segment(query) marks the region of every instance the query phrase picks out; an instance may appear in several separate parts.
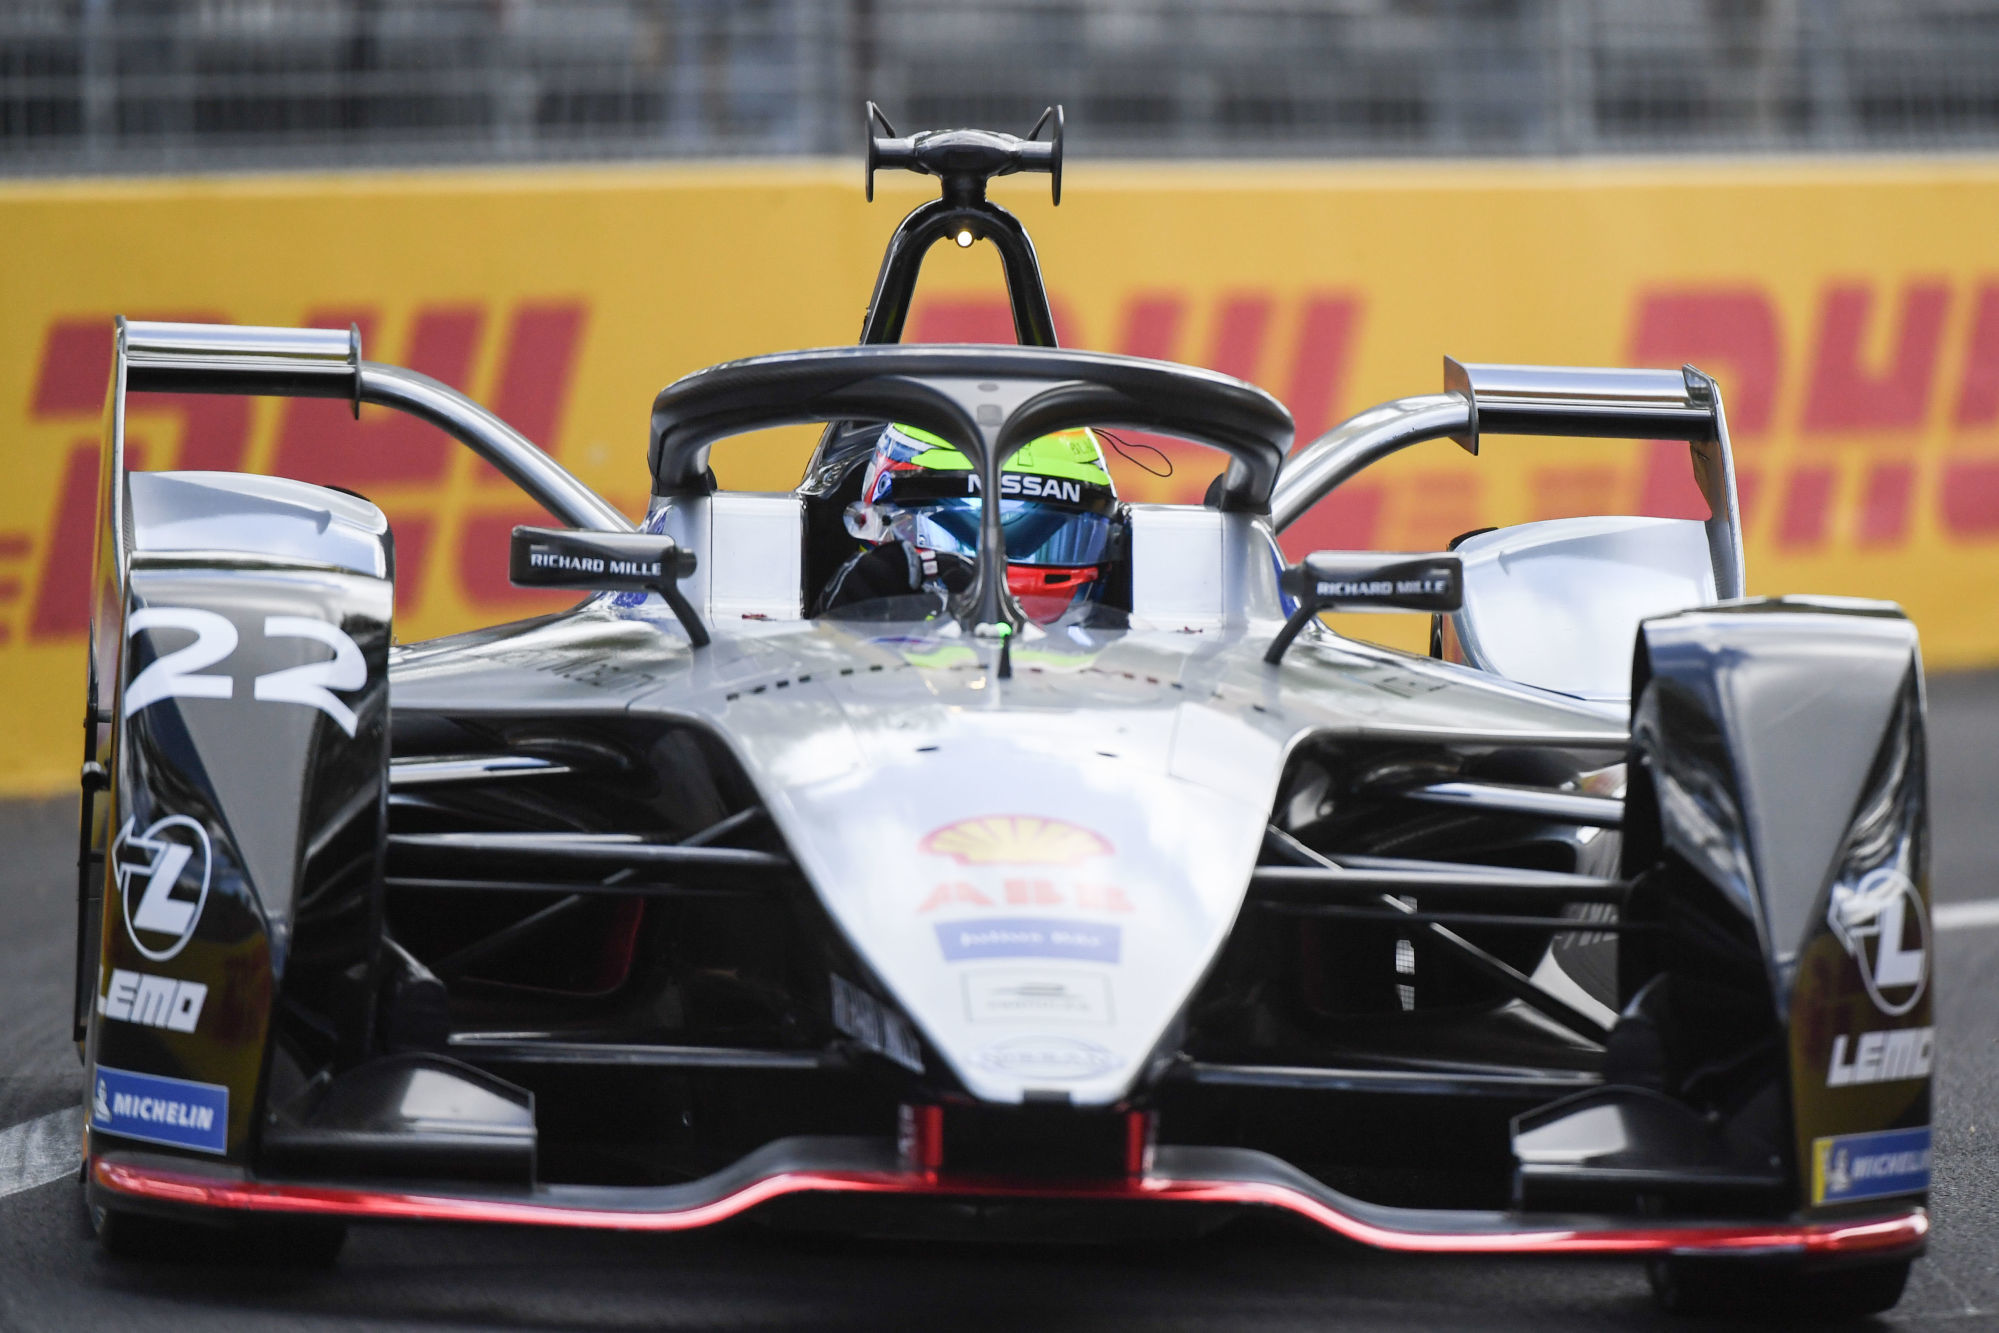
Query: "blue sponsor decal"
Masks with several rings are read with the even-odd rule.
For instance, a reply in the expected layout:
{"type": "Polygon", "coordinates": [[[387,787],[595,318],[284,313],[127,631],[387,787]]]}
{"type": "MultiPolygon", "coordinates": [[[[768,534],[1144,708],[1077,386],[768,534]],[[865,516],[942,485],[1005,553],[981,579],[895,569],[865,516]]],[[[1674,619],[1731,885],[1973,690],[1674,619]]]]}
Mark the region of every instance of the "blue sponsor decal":
{"type": "Polygon", "coordinates": [[[1853,1201],[1927,1190],[1930,1182],[1931,1128],[1926,1127],[1817,1138],[1813,1145],[1813,1203],[1820,1204],[1853,1201]]]}
{"type": "Polygon", "coordinates": [[[1117,925],[1032,918],[996,920],[992,919],[939,923],[935,927],[946,961],[1025,957],[1071,959],[1116,964],[1120,958],[1121,932],[1117,925]]]}
{"type": "Polygon", "coordinates": [[[97,1066],[95,1073],[91,1121],[92,1128],[139,1140],[219,1154],[226,1152],[228,1089],[222,1086],[97,1066]]]}

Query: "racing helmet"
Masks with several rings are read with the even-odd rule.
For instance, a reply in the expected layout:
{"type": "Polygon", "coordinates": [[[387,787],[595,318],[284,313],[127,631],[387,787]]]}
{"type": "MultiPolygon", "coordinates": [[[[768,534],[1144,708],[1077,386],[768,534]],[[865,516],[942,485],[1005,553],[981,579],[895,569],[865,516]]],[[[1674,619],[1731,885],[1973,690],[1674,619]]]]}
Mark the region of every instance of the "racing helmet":
{"type": "MultiPolygon", "coordinates": [[[[1010,590],[1030,619],[1047,624],[1078,603],[1102,597],[1118,519],[1117,499],[1096,432],[1080,427],[1036,438],[1018,449],[1002,468],[1000,504],[1010,590]]],[[[864,476],[860,501],[848,508],[847,527],[852,534],[875,545],[898,538],[921,551],[973,556],[977,549],[983,500],[979,479],[964,453],[934,434],[902,423],[884,426],[864,476]]]]}

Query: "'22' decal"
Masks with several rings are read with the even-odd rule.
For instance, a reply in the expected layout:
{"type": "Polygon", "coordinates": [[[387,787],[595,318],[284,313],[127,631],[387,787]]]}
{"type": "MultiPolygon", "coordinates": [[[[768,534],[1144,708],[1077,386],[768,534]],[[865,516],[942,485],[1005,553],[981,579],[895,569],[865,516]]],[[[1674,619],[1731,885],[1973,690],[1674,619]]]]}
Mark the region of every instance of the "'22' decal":
{"type": "MultiPolygon", "coordinates": [[[[158,700],[175,697],[228,699],[233,696],[234,682],[230,676],[205,672],[228,657],[239,644],[238,629],[227,617],[204,609],[176,607],[146,607],[131,613],[127,633],[164,629],[188,630],[197,636],[194,643],[161,656],[138,673],[126,688],[123,715],[128,717],[158,700]]],[[[356,733],[357,717],[353,710],[331,692],[363,689],[367,681],[366,663],[356,642],[338,626],[314,617],[271,615],[264,620],[264,638],[308,638],[332,648],[334,657],[256,676],[251,693],[256,700],[302,704],[324,712],[351,737],[356,733]]]]}

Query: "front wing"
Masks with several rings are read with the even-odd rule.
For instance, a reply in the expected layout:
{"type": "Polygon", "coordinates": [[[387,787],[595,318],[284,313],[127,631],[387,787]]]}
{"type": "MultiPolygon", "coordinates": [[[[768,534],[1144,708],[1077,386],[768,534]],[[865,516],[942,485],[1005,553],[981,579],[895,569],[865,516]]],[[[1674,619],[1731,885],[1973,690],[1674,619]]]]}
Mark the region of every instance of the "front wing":
{"type": "Polygon", "coordinates": [[[655,1188],[551,1185],[509,1190],[443,1192],[396,1184],[362,1185],[256,1179],[239,1168],[124,1152],[105,1153],[91,1162],[91,1187],[107,1200],[171,1211],[206,1210],[362,1219],[500,1223],[642,1231],[687,1231],[730,1220],[788,1195],[873,1195],[939,1202],[1038,1201],[1054,1204],[1131,1204],[1272,1210],[1300,1218],[1352,1242],[1384,1250],[1421,1253],[1498,1254],[1897,1256],[1920,1252],[1930,1225],[1925,1208],[1907,1207],[1835,1221],[1676,1221],[1652,1224],[1628,1217],[1402,1208],[1369,1203],[1344,1195],[1268,1154],[1243,1148],[1158,1147],[1149,1169],[1119,1180],[1031,1181],[959,1176],[907,1166],[895,1143],[860,1137],[799,1137],[776,1141],[721,1172],[682,1184],[655,1188]]]}

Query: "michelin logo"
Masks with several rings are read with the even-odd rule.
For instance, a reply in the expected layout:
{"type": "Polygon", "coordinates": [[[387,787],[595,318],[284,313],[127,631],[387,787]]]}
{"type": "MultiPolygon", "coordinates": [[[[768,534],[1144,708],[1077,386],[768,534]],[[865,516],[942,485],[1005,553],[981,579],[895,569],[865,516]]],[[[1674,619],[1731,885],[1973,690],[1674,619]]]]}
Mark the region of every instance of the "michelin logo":
{"type": "Polygon", "coordinates": [[[98,998],[98,1011],[110,1019],[179,1032],[194,1032],[199,1019],[208,988],[205,984],[113,969],[106,993],[98,998]]]}
{"type": "Polygon", "coordinates": [[[91,1127],[97,1130],[147,1142],[217,1154],[226,1152],[228,1116],[228,1089],[222,1086],[97,1066],[92,1097],[91,1127]]]}
{"type": "Polygon", "coordinates": [[[1930,1184],[1931,1129],[1926,1127],[1819,1138],[1813,1144],[1813,1204],[1835,1203],[1925,1191],[1930,1184]]]}
{"type": "Polygon", "coordinates": [[[1925,1078],[1930,1075],[1933,1062],[1935,1030],[1933,1026],[1866,1033],[1851,1041],[1844,1035],[1834,1037],[1825,1085],[1831,1088],[1925,1078]]]}

